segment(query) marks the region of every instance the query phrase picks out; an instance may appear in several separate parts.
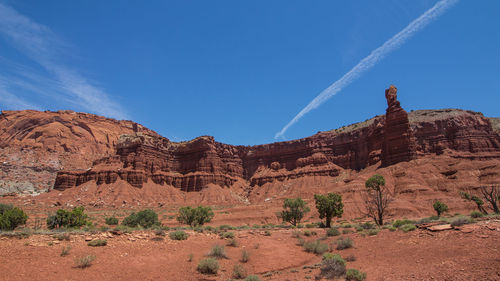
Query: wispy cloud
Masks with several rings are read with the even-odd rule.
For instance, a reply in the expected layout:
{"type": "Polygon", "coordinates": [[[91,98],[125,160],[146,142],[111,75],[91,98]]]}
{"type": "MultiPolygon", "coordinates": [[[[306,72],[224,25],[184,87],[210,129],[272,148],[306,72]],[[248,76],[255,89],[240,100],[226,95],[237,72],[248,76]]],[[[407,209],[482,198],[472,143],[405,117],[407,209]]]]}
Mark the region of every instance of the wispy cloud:
{"type": "MultiPolygon", "coordinates": [[[[71,48],[47,27],[34,21],[18,12],[14,9],[0,2],[0,33],[18,50],[42,67],[51,77],[46,77],[38,74],[30,68],[20,65],[10,69],[9,73],[0,73],[5,77],[10,76],[9,79],[4,79],[4,84],[0,90],[5,97],[0,100],[6,100],[9,95],[8,89],[18,87],[50,96],[54,100],[68,102],[84,110],[95,113],[120,119],[126,119],[127,115],[121,105],[113,101],[111,97],[102,89],[85,77],[75,68],[62,61],[71,53],[71,48]],[[49,86],[50,91],[44,90],[44,86],[49,86]]],[[[18,98],[16,109],[24,103],[18,98]]],[[[12,98],[11,105],[16,103],[12,98]]],[[[4,58],[1,62],[9,62],[4,58]]]]}
{"type": "Polygon", "coordinates": [[[449,8],[458,2],[458,0],[441,0],[398,33],[388,40],[381,46],[374,50],[342,77],[324,90],[304,108],[285,126],[275,135],[275,139],[277,139],[284,136],[285,132],[294,124],[300,120],[304,115],[318,107],[358,78],[365,72],[372,68],[378,62],[391,52],[398,48],[416,33],[425,27],[442,14],[449,8]]]}

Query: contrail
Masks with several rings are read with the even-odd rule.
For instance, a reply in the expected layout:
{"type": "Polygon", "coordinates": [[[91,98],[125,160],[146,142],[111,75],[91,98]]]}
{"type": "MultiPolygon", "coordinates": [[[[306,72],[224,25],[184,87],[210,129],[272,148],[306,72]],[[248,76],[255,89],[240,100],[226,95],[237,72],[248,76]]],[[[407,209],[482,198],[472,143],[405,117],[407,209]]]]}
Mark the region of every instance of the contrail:
{"type": "Polygon", "coordinates": [[[365,72],[373,67],[378,62],[383,59],[386,55],[400,47],[403,43],[416,33],[425,27],[435,19],[444,13],[449,8],[458,2],[460,0],[441,0],[402,30],[387,41],[381,46],[371,52],[368,56],[363,59],[347,73],[323,91],[304,108],[285,126],[275,135],[275,139],[283,137],[285,132],[294,124],[300,120],[305,114],[318,107],[330,98],[335,95],[359,77],[365,72]]]}

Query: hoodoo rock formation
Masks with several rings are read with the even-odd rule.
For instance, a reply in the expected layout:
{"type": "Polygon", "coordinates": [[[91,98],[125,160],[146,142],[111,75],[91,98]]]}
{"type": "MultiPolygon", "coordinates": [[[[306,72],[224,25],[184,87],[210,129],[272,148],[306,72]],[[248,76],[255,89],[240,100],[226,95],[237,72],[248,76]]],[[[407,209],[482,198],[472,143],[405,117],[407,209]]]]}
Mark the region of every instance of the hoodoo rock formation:
{"type": "Polygon", "coordinates": [[[385,119],[384,142],[382,148],[382,166],[389,166],[404,161],[409,161],[416,158],[416,147],[413,132],[410,126],[407,112],[400,106],[400,103],[397,99],[397,88],[392,85],[385,91],[385,96],[387,100],[388,107],[386,111],[385,119]]]}
{"type": "Polygon", "coordinates": [[[137,189],[148,183],[162,188],[168,186],[187,192],[199,191],[208,186],[227,188],[237,185],[246,190],[252,190],[269,183],[296,180],[307,177],[329,177],[336,180],[345,171],[358,171],[370,167],[382,167],[434,155],[444,155],[454,158],[475,160],[490,159],[500,159],[500,138],[498,120],[486,118],[481,113],[452,109],[405,112],[397,100],[397,89],[392,85],[386,92],[388,107],[385,115],[375,117],[366,121],[331,131],[321,132],[303,139],[252,146],[235,146],[216,142],[213,137],[205,136],[186,142],[173,142],[131,121],[118,121],[89,114],[69,112],[5,111],[0,116],[0,127],[1,171],[4,176],[0,182],[0,194],[25,189],[46,190],[50,186],[58,190],[70,189],[92,181],[99,186],[125,182],[137,189]]]}

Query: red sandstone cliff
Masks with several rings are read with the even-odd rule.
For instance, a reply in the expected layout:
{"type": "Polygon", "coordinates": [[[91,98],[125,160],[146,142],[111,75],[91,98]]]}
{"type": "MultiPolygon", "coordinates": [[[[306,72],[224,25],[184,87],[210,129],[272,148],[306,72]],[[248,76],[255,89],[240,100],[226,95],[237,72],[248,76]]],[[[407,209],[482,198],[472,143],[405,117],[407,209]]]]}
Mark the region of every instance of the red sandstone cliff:
{"type": "Polygon", "coordinates": [[[444,154],[456,158],[479,159],[500,159],[500,136],[496,127],[495,119],[487,119],[482,114],[460,110],[415,111],[407,114],[397,102],[395,91],[388,89],[388,108],[385,115],[335,130],[319,133],[304,139],[253,146],[233,146],[217,142],[211,137],[200,137],[188,142],[175,143],[135,123],[128,121],[118,121],[93,115],[66,111],[60,112],[16,111],[3,112],[0,116],[0,145],[4,186],[0,180],[0,190],[10,190],[8,184],[29,185],[28,189],[43,189],[54,184],[55,189],[63,190],[91,182],[101,185],[125,182],[139,189],[147,182],[161,186],[172,186],[181,191],[199,191],[210,185],[228,188],[236,184],[247,190],[270,183],[293,180],[314,176],[336,178],[346,170],[358,171],[381,163],[387,166],[421,157],[444,154]],[[19,180],[24,174],[29,178],[23,181],[19,180]],[[54,183],[54,174],[58,171],[57,177],[54,183]]]}
{"type": "Polygon", "coordinates": [[[447,153],[453,157],[463,157],[473,159],[500,159],[500,136],[493,129],[490,121],[480,114],[461,110],[419,111],[407,114],[397,100],[397,89],[392,85],[386,92],[388,107],[385,116],[376,117],[367,121],[329,132],[322,132],[307,138],[296,140],[256,146],[233,146],[216,142],[212,137],[200,137],[189,142],[174,143],[164,138],[139,134],[123,136],[117,144],[116,155],[97,160],[91,169],[83,172],[63,171],[59,173],[54,187],[61,190],[74,187],[89,181],[108,184],[123,180],[138,188],[150,180],[156,184],[173,186],[184,191],[199,191],[210,183],[228,188],[237,182],[245,182],[252,186],[260,186],[275,181],[282,181],[309,176],[322,176],[337,177],[343,169],[360,170],[372,165],[388,166],[415,159],[419,155],[447,153]]]}

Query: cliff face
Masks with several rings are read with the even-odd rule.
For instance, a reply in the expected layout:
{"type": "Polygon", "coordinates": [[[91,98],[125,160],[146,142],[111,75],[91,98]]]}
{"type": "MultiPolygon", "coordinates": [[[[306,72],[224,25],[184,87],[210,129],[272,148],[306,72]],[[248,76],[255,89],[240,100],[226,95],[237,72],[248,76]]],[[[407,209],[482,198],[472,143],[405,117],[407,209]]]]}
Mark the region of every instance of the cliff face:
{"type": "Polygon", "coordinates": [[[211,137],[200,137],[188,142],[174,143],[162,137],[139,134],[122,136],[117,143],[115,155],[95,161],[91,169],[83,172],[63,171],[59,173],[54,188],[63,190],[94,180],[98,183],[114,183],[120,178],[139,188],[149,180],[160,185],[170,185],[185,191],[199,191],[210,183],[228,188],[239,181],[251,186],[260,186],[275,181],[282,181],[309,176],[324,176],[337,177],[344,169],[359,170],[380,163],[382,167],[416,159],[418,155],[449,153],[452,157],[476,159],[500,159],[500,137],[493,129],[489,120],[478,113],[458,110],[418,111],[409,114],[402,108],[397,100],[397,90],[393,85],[385,91],[388,105],[385,116],[381,116],[337,130],[319,133],[305,139],[253,146],[233,146],[217,142],[211,137]]]}
{"type": "Polygon", "coordinates": [[[121,134],[132,134],[139,132],[159,137],[156,133],[136,123],[129,121],[120,121],[85,113],[77,113],[72,111],[44,112],[27,110],[25,111],[3,111],[0,115],[0,195],[11,193],[37,193],[41,191],[48,190],[53,187],[56,173],[62,169],[87,169],[95,160],[115,153],[115,147],[121,134]]]}
{"type": "Polygon", "coordinates": [[[89,114],[71,112],[5,111],[0,116],[0,176],[0,193],[25,191],[48,190],[50,186],[60,190],[72,188],[94,180],[97,185],[110,184],[122,180],[137,188],[143,187],[146,182],[166,186],[172,186],[184,192],[199,191],[210,184],[225,188],[237,185],[248,190],[276,181],[285,181],[314,176],[338,177],[345,170],[361,170],[374,165],[389,166],[428,155],[445,154],[455,158],[480,159],[500,159],[500,136],[496,127],[496,118],[485,118],[482,114],[460,110],[428,110],[406,113],[397,100],[397,93],[394,86],[385,91],[388,107],[385,115],[335,130],[319,133],[304,139],[253,146],[235,146],[216,142],[213,137],[203,136],[187,142],[175,143],[131,121],[118,121],[89,114]]]}

